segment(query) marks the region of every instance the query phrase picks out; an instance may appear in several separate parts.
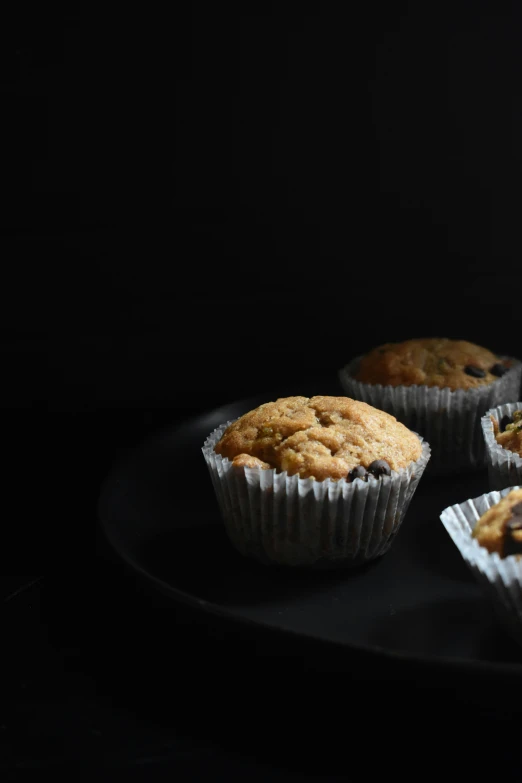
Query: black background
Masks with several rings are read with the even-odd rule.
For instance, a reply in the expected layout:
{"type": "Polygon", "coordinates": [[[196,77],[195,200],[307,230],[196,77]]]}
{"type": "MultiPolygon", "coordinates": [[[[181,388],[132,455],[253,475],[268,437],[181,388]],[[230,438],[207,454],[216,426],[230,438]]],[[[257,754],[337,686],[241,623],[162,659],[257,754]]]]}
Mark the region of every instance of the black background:
{"type": "MultiPolygon", "coordinates": [[[[253,2],[244,10],[194,2],[166,13],[97,18],[88,13],[53,18],[49,13],[6,19],[2,27],[1,219],[2,223],[1,345],[3,370],[0,387],[6,459],[3,564],[6,599],[24,584],[27,588],[6,602],[12,667],[8,679],[12,701],[2,728],[8,765],[99,759],[120,748],[127,763],[171,733],[153,723],[159,707],[142,707],[143,727],[132,729],[132,751],[123,740],[129,718],[107,720],[103,741],[93,749],[74,720],[95,724],[109,704],[119,704],[115,688],[100,684],[92,649],[108,633],[104,655],[121,671],[134,634],[159,642],[149,606],[115,585],[114,571],[92,547],[97,490],[113,459],[155,429],[237,398],[290,387],[298,393],[301,379],[317,379],[317,394],[345,361],[381,342],[430,335],[468,338],[501,353],[519,355],[520,308],[517,291],[522,136],[520,6],[471,1],[451,3],[366,2],[362,7],[253,2]],[[72,666],[82,684],[72,687],[61,675],[72,666]],[[114,616],[125,618],[114,632],[114,616]]],[[[157,764],[182,763],[175,743],[157,764]]],[[[200,756],[190,744],[179,752],[218,764],[218,756],[200,756]]]]}

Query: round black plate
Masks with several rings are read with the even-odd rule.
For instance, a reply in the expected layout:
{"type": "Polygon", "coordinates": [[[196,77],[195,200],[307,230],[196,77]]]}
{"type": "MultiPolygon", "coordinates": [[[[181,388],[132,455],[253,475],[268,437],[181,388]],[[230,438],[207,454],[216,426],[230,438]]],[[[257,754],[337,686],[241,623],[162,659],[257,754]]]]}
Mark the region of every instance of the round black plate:
{"type": "Polygon", "coordinates": [[[236,553],[226,536],[201,448],[206,437],[214,428],[271,398],[265,396],[237,401],[161,433],[127,456],[114,470],[102,489],[99,507],[100,522],[110,544],[127,564],[167,595],[213,617],[320,642],[327,649],[370,655],[372,659],[428,667],[441,667],[455,676],[508,678],[510,684],[522,684],[522,651],[497,622],[495,615],[439,519],[442,508],[488,491],[487,472],[444,478],[422,478],[393,547],[380,560],[357,570],[318,573],[263,566],[236,553]]]}

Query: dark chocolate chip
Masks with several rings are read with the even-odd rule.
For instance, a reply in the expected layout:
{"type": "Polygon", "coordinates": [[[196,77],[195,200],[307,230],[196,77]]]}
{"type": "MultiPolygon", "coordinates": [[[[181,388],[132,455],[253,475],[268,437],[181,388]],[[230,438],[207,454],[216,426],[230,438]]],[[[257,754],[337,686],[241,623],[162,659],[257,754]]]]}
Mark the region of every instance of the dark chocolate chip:
{"type": "Polygon", "coordinates": [[[505,539],[503,556],[507,557],[511,555],[515,555],[522,554],[522,541],[518,541],[510,536],[505,539]]]}
{"type": "Polygon", "coordinates": [[[354,481],[357,478],[365,479],[367,476],[367,472],[365,468],[361,465],[354,467],[348,474],[347,479],[350,482],[354,481]]]}
{"type": "Polygon", "coordinates": [[[389,465],[385,460],[380,459],[374,461],[370,464],[367,471],[377,478],[384,475],[388,476],[391,475],[391,469],[389,465]]]}
{"type": "Polygon", "coordinates": [[[522,517],[522,502],[520,502],[511,508],[511,513],[516,517],[522,517]]]}
{"type": "Polygon", "coordinates": [[[513,536],[514,531],[522,530],[522,518],[516,517],[511,519],[507,522],[505,531],[506,535],[504,541],[504,548],[503,553],[504,557],[516,554],[522,554],[522,540],[513,536]]]}
{"type": "Polygon", "coordinates": [[[473,365],[467,365],[464,369],[465,373],[473,377],[482,378],[486,376],[486,371],[480,368],[473,365]]]}
{"type": "Polygon", "coordinates": [[[500,433],[505,431],[507,426],[512,423],[512,420],[510,416],[506,414],[502,417],[499,426],[500,433]]]}
{"type": "Polygon", "coordinates": [[[498,377],[501,377],[506,374],[509,370],[509,368],[504,365],[500,363],[495,363],[490,369],[490,373],[498,377]]]}

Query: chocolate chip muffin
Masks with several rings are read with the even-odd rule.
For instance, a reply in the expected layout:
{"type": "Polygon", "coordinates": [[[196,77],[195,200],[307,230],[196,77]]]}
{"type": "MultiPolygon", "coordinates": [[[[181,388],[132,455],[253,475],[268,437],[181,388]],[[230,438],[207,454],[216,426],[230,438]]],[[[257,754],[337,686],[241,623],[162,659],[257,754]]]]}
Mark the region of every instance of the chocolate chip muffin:
{"type": "Polygon", "coordinates": [[[497,491],[493,491],[449,507],[442,511],[440,518],[480,588],[495,610],[499,620],[518,642],[522,644],[522,570],[521,566],[522,544],[522,486],[517,485],[497,491]]]}
{"type": "Polygon", "coordinates": [[[303,397],[286,397],[264,404],[245,414],[227,428],[215,447],[216,453],[231,460],[235,466],[271,468],[304,478],[343,480],[390,475],[391,471],[403,468],[421,456],[421,445],[418,437],[392,416],[361,402],[344,397],[327,396],[303,397]]]}
{"type": "Polygon", "coordinates": [[[388,550],[403,521],[407,508],[430,457],[430,445],[390,415],[365,403],[344,397],[326,396],[278,398],[253,407],[233,422],[226,422],[209,435],[202,449],[228,536],[239,552],[267,564],[320,567],[354,566],[379,557],[388,550]]]}
{"type": "Polygon", "coordinates": [[[512,555],[522,556],[522,489],[512,491],[485,512],[476,523],[472,535],[480,545],[486,548],[490,553],[497,552],[503,558],[512,555]]]}
{"type": "Polygon", "coordinates": [[[468,341],[443,338],[423,338],[379,345],[364,356],[357,357],[338,371],[341,385],[348,396],[364,401],[393,415],[410,429],[419,433],[430,442],[432,453],[429,469],[431,473],[445,474],[484,467],[486,459],[484,442],[479,419],[488,409],[518,397],[521,383],[522,363],[513,357],[500,356],[486,348],[468,341]]]}
{"type": "Polygon", "coordinates": [[[513,412],[511,416],[505,414],[499,422],[495,417],[491,417],[496,442],[503,448],[517,454],[522,457],[522,408],[513,412]]]}
{"type": "Polygon", "coordinates": [[[375,348],[362,358],[355,375],[356,379],[364,383],[398,386],[423,385],[433,387],[455,389],[471,389],[490,384],[506,374],[513,365],[513,361],[496,355],[486,348],[467,341],[442,338],[413,339],[398,343],[387,343],[375,348]]]}
{"type": "Polygon", "coordinates": [[[486,451],[486,455],[490,488],[497,490],[517,485],[522,483],[522,401],[512,403],[505,403],[489,410],[482,416],[481,421],[483,435],[486,451]]]}

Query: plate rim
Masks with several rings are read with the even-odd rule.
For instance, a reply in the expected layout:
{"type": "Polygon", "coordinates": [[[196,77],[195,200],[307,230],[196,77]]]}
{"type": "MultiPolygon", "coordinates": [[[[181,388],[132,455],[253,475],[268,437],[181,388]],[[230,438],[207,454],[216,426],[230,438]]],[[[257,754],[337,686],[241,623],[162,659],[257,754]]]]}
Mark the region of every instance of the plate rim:
{"type": "MultiPolygon", "coordinates": [[[[346,643],[315,634],[273,625],[265,621],[252,619],[237,614],[213,602],[198,598],[192,594],[167,582],[151,573],[118,546],[110,535],[109,525],[103,512],[112,488],[120,473],[140,455],[164,439],[166,435],[182,430],[189,432],[192,427],[201,425],[205,418],[214,418],[229,408],[242,406],[247,410],[258,405],[261,397],[266,399],[266,395],[259,394],[237,399],[217,407],[205,409],[200,413],[166,426],[146,437],[138,444],[127,450],[125,454],[116,459],[101,483],[96,506],[98,526],[114,554],[132,571],[152,585],[164,595],[190,608],[210,614],[214,617],[273,634],[279,634],[319,644],[326,648],[331,647],[384,658],[391,662],[459,671],[489,674],[515,675],[522,679],[522,663],[470,660],[461,657],[428,655],[401,651],[372,644],[346,643]]],[[[285,396],[279,392],[277,396],[285,396]]]]}

